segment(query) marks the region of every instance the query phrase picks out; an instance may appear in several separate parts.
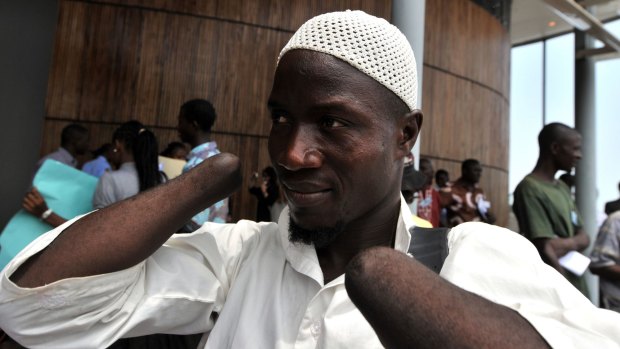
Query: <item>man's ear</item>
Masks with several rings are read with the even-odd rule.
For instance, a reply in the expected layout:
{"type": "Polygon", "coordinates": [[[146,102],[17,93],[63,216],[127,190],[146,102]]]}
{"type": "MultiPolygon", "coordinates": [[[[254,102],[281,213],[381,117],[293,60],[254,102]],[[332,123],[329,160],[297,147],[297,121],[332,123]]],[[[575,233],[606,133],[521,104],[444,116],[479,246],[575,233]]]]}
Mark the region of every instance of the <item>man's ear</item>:
{"type": "Polygon", "coordinates": [[[406,114],[401,120],[399,136],[399,150],[402,150],[403,156],[409,153],[413,147],[417,140],[423,121],[423,114],[418,108],[406,114]]]}

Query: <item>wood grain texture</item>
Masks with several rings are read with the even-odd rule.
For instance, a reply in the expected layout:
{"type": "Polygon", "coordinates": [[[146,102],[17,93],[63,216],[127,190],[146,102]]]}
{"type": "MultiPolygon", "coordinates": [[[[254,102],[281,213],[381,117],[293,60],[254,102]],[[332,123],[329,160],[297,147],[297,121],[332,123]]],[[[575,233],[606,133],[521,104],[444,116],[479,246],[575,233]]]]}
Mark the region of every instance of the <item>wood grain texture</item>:
{"type": "Polygon", "coordinates": [[[205,98],[214,103],[218,116],[212,135],[222,151],[234,153],[242,159],[245,182],[239,192],[233,196],[233,220],[255,218],[256,199],[246,192],[251,173],[262,169],[270,163],[266,147],[270,124],[266,103],[270,89],[277,56],[296,28],[309,18],[324,12],[349,9],[360,9],[387,19],[391,19],[391,1],[367,0],[308,1],[304,0],[207,1],[179,0],[112,0],[90,1],[61,0],[59,6],[59,13],[48,85],[44,133],[40,154],[48,153],[58,148],[61,129],[72,121],[84,124],[91,130],[91,149],[110,141],[114,129],[123,122],[134,119],[139,120],[155,132],[162,150],[169,142],[178,140],[176,129],[178,110],[184,101],[194,98],[205,98]]]}
{"type": "Polygon", "coordinates": [[[449,171],[453,180],[460,176],[460,163],[467,158],[478,159],[485,170],[480,183],[492,202],[493,210],[497,214],[499,226],[508,223],[508,200],[509,108],[508,99],[510,44],[508,33],[494,17],[479,6],[468,0],[434,0],[426,3],[423,97],[423,111],[425,116],[421,137],[421,155],[435,160],[435,169],[444,167],[449,171]]]}
{"type": "Polygon", "coordinates": [[[213,17],[223,20],[246,23],[258,26],[264,26],[293,32],[309,18],[324,13],[349,9],[353,10],[358,9],[374,15],[391,20],[391,1],[369,0],[332,0],[328,1],[310,0],[254,0],[250,1],[228,0],[197,1],[193,0],[98,0],[97,3],[108,4],[115,4],[146,9],[165,11],[196,16],[213,17]]]}
{"type": "Polygon", "coordinates": [[[424,64],[448,71],[465,78],[473,80],[494,90],[506,98],[509,94],[510,72],[509,68],[510,52],[510,41],[509,34],[496,18],[481,7],[468,0],[433,0],[426,3],[424,64]]]}

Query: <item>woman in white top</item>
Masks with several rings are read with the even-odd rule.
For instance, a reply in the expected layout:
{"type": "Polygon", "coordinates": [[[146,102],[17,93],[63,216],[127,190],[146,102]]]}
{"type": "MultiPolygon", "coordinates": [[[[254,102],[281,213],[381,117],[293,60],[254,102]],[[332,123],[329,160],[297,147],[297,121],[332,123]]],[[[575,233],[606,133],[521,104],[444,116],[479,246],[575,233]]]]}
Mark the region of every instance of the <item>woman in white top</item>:
{"type": "Polygon", "coordinates": [[[118,170],[106,173],[101,177],[94,194],[93,201],[93,207],[98,209],[105,207],[162,183],[165,181],[165,176],[159,171],[158,162],[158,145],[154,134],[137,121],[130,121],[123,124],[113,134],[114,155],[112,160],[118,166],[118,170]]]}

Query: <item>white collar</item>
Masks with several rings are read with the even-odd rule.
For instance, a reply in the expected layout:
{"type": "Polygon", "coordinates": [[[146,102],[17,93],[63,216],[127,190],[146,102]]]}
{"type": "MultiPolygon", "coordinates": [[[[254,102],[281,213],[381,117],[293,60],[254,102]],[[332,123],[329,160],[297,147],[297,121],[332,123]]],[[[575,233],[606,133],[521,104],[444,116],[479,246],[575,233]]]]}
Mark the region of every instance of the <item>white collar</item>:
{"type": "MultiPolygon", "coordinates": [[[[295,270],[310,277],[322,286],[324,285],[323,275],[314,246],[299,243],[295,244],[289,241],[289,209],[287,205],[282,211],[279,217],[278,226],[282,244],[287,260],[295,270]]],[[[407,254],[411,238],[409,229],[415,225],[408,206],[401,194],[401,207],[396,230],[395,243],[395,249],[407,254]]],[[[329,283],[342,283],[345,279],[341,276],[329,283]]]]}

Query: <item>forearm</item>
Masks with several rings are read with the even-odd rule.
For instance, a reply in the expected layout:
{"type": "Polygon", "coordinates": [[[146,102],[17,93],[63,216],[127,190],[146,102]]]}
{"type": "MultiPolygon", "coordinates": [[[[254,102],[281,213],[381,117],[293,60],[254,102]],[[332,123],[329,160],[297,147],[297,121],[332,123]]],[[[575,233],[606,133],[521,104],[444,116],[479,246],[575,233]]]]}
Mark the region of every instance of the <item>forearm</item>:
{"type": "Polygon", "coordinates": [[[559,272],[564,274],[564,270],[559,263],[558,256],[556,252],[556,248],[551,243],[560,239],[541,238],[533,240],[532,242],[537,249],[542,260],[547,264],[551,266],[559,272]]]}
{"type": "Polygon", "coordinates": [[[238,159],[230,154],[222,154],[208,159],[191,171],[163,185],[93,213],[77,221],[56,238],[46,249],[31,258],[12,275],[11,279],[22,287],[35,287],[66,278],[93,275],[112,272],[128,268],[144,260],[160,247],[174,232],[195,214],[234,192],[240,183],[238,159]]]}
{"type": "Polygon", "coordinates": [[[50,216],[43,220],[45,222],[53,227],[57,227],[63,224],[68,221],[66,219],[60,216],[55,213],[51,213],[50,216]]]}
{"type": "Polygon", "coordinates": [[[620,281],[620,265],[615,265],[603,267],[590,267],[591,272],[596,275],[609,281],[616,281],[616,282],[620,281]]]}
{"type": "Polygon", "coordinates": [[[586,249],[589,245],[590,243],[590,239],[588,235],[584,230],[580,228],[577,232],[574,237],[570,238],[573,240],[574,246],[574,250],[578,251],[582,251],[586,249]]]}
{"type": "Polygon", "coordinates": [[[559,237],[554,239],[549,239],[549,243],[553,248],[556,255],[560,257],[571,251],[582,251],[588,247],[590,240],[587,234],[583,230],[579,229],[577,232],[577,234],[572,237],[563,238],[559,237]]]}
{"type": "Polygon", "coordinates": [[[345,281],[347,291],[351,299],[373,327],[385,347],[390,348],[412,347],[421,348],[460,347],[491,348],[548,348],[547,344],[537,331],[515,311],[487,300],[464,290],[442,279],[421,264],[403,254],[387,248],[374,248],[366,251],[356,257],[348,266],[345,281]]]}

